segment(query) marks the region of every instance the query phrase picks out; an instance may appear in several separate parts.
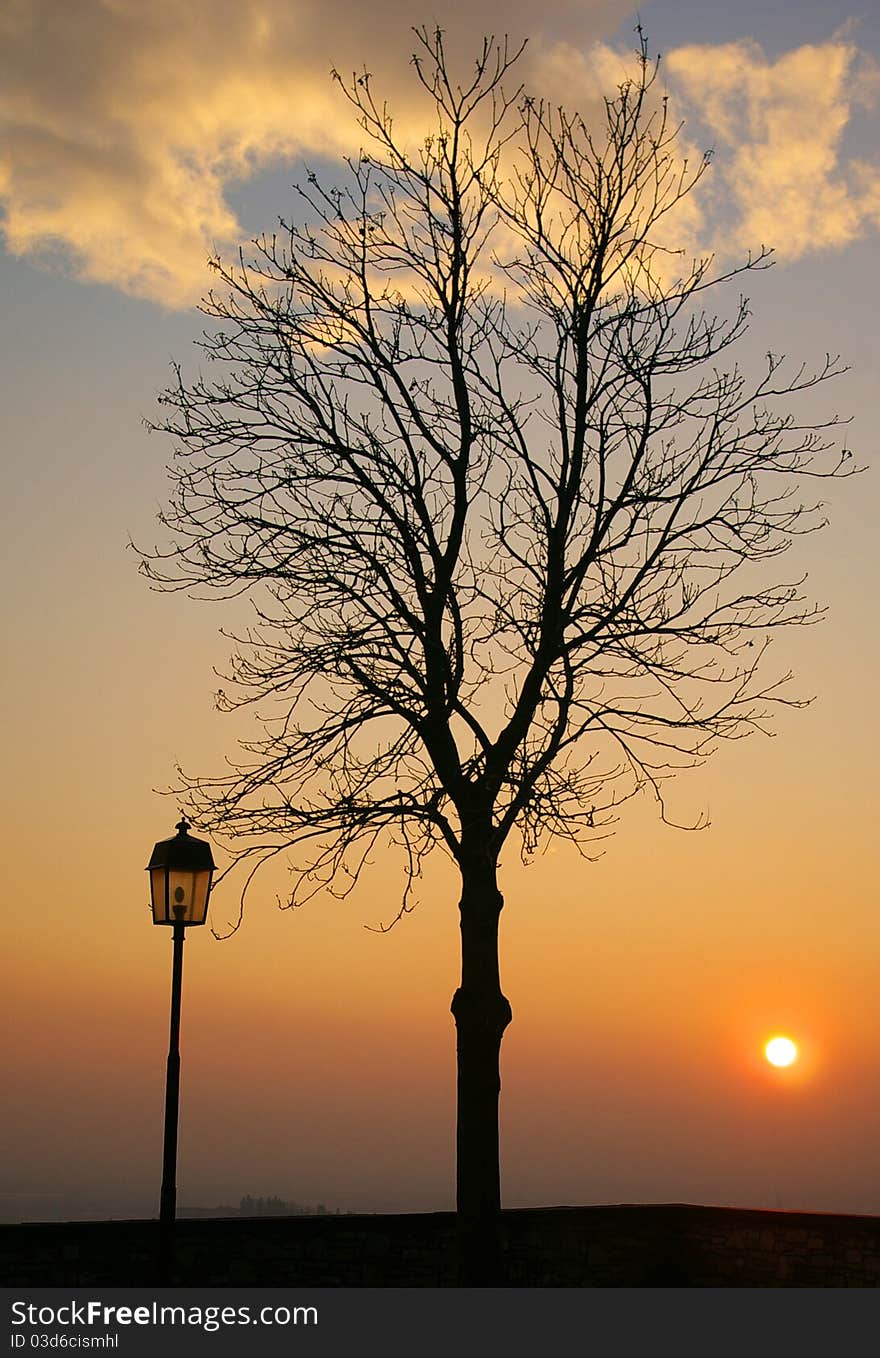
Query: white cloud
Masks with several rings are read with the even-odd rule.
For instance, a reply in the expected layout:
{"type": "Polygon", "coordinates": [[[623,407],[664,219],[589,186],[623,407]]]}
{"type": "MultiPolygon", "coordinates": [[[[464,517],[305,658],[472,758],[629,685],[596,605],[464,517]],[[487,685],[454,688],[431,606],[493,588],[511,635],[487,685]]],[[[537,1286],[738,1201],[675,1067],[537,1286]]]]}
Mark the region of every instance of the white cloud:
{"type": "Polygon", "coordinates": [[[810,251],[845,246],[880,223],[880,166],[842,158],[842,138],[858,105],[867,102],[878,83],[876,68],[862,61],[853,43],[839,40],[796,48],[770,63],[756,43],[746,41],[713,47],[693,46],[671,51],[666,64],[674,86],[710,130],[717,148],[715,201],[724,218],[715,244],[726,250],[765,244],[776,247],[782,259],[794,259],[810,251]]]}
{"type": "MultiPolygon", "coordinates": [[[[172,307],[192,305],[210,284],[204,261],[215,250],[233,250],[244,233],[226,197],[230,187],[277,159],[355,151],[361,138],[348,106],[328,77],[332,63],[345,73],[368,65],[401,124],[413,112],[410,25],[419,18],[409,0],[385,0],[357,7],[349,0],[8,0],[0,13],[0,199],[7,250],[31,260],[61,257],[75,274],[172,307]]],[[[812,248],[843,245],[880,220],[880,176],[866,161],[840,166],[840,141],[855,104],[875,82],[857,67],[853,43],[843,40],[796,49],[770,64],[752,43],[678,49],[665,62],[675,92],[692,105],[720,147],[714,206],[724,214],[726,244],[774,243],[791,257],[812,248]]],[[[429,0],[425,23],[448,20],[451,61],[470,64],[483,33],[533,33],[522,75],[555,98],[590,110],[622,71],[621,58],[599,41],[625,17],[617,0],[546,0],[538,21],[526,0],[479,0],[465,8],[451,0],[429,0]]],[[[693,199],[674,224],[688,250],[707,246],[700,201],[693,199]]]]}
{"type": "MultiPolygon", "coordinates": [[[[413,81],[406,61],[415,44],[410,26],[421,17],[407,0],[355,5],[349,0],[75,0],[8,0],[0,16],[0,198],[7,249],[32,259],[61,252],[80,278],[104,282],[173,307],[193,304],[208,286],[205,261],[215,248],[233,248],[243,232],[224,196],[228,186],[280,157],[357,150],[360,135],[347,105],[328,77],[332,64],[345,74],[368,64],[396,107],[403,110],[413,81]]],[[[456,16],[448,44],[453,60],[470,60],[485,32],[523,32],[535,22],[526,0],[479,0],[462,14],[452,0],[430,0],[423,16],[428,25],[456,16]]],[[[621,8],[612,0],[548,0],[541,21],[581,42],[616,25],[621,8]]]]}

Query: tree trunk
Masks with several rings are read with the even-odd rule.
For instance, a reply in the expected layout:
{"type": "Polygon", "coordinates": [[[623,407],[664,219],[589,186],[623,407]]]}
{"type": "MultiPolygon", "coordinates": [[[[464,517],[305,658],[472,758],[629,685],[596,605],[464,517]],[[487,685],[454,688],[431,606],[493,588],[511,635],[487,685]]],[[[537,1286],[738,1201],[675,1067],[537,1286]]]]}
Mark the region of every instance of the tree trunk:
{"type": "Polygon", "coordinates": [[[498,928],[503,899],[497,887],[496,864],[483,840],[482,851],[461,860],[463,886],[461,902],[462,978],[451,1005],[457,1029],[457,1187],[458,1281],[460,1286],[496,1286],[504,1283],[500,1225],[500,1187],[498,1111],[500,1087],[499,1058],[502,1036],[511,1018],[510,1005],[500,989],[498,954],[498,928]]]}

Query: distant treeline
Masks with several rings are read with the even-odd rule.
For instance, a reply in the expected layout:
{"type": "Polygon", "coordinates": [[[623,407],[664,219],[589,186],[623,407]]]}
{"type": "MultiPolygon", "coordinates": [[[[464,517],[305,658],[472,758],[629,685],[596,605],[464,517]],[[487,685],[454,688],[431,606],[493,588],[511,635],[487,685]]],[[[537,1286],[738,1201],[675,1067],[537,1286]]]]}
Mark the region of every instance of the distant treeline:
{"type": "Polygon", "coordinates": [[[282,1199],[277,1195],[255,1197],[248,1195],[241,1198],[237,1208],[231,1205],[222,1205],[215,1207],[182,1207],[179,1215],[193,1217],[271,1216],[328,1215],[328,1210],[324,1204],[318,1204],[315,1208],[282,1199]]]}

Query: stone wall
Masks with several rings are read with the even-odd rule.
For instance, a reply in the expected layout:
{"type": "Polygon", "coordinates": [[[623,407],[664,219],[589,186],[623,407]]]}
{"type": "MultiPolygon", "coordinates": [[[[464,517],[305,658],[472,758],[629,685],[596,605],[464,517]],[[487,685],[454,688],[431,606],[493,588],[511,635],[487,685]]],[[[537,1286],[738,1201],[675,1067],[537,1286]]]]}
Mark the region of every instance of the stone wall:
{"type": "MultiPolygon", "coordinates": [[[[880,1218],[664,1205],[519,1210],[502,1213],[510,1285],[517,1287],[699,1287],[762,1286],[872,1287],[880,1285],[880,1218]]],[[[184,1220],[178,1223],[175,1283],[194,1286],[443,1287],[454,1285],[454,1219],[452,1213],[375,1216],[342,1215],[307,1217],[184,1220]]],[[[0,1225],[0,1283],[6,1286],[154,1286],[158,1224],[153,1222],[0,1225]]]]}
{"type": "Polygon", "coordinates": [[[508,1270],[513,1286],[696,1286],[700,1287],[761,1286],[880,1286],[880,1218],[713,1208],[676,1205],[549,1210],[508,1214],[508,1270]]]}

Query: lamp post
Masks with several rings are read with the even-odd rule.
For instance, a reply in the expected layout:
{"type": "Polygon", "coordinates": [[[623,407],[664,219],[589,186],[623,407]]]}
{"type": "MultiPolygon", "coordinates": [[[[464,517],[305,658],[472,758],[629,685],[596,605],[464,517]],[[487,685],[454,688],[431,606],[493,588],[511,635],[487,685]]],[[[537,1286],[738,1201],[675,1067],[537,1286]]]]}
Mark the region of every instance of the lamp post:
{"type": "Polygon", "coordinates": [[[162,1186],[160,1201],[160,1265],[164,1274],[170,1271],[176,1203],[176,1174],[180,1063],[179,1043],[183,948],[186,927],[205,924],[214,866],[210,846],[207,842],[190,836],[188,822],[181,818],[175,837],[156,843],[147,869],[150,875],[151,904],[154,924],[171,926],[173,930],[173,952],[169,1049],[167,1063],[162,1186]]]}

